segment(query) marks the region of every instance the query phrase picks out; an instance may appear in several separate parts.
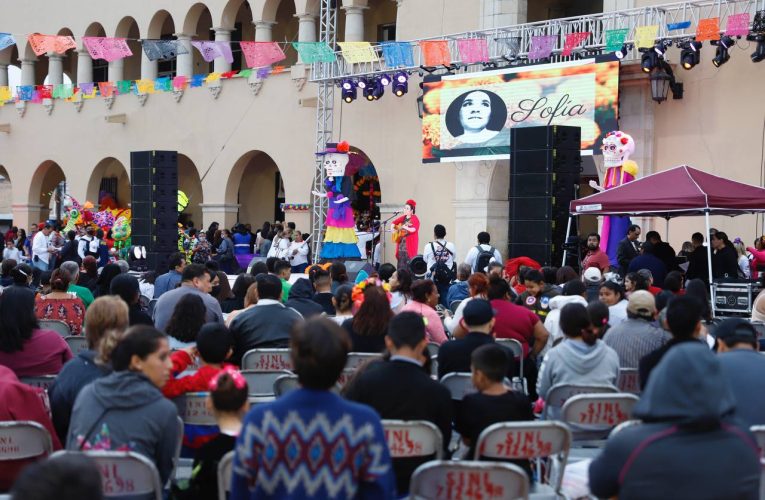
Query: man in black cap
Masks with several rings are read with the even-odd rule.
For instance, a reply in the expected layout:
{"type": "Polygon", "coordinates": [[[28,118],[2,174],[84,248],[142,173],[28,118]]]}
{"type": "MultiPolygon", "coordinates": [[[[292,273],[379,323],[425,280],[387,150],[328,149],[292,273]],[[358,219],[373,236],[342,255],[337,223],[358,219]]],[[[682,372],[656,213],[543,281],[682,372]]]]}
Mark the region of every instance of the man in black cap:
{"type": "Polygon", "coordinates": [[[765,391],[765,357],[758,352],[758,346],[757,333],[754,327],[749,321],[739,318],[729,318],[721,322],[714,331],[718,341],[719,360],[723,373],[736,400],[736,415],[747,427],[765,424],[765,401],[761,396],[765,391]]]}
{"type": "MultiPolygon", "coordinates": [[[[438,375],[439,379],[449,373],[456,372],[471,372],[471,356],[473,351],[483,345],[495,342],[492,333],[495,321],[493,309],[488,301],[476,298],[470,300],[465,306],[461,323],[469,333],[460,339],[449,341],[441,345],[438,355],[438,375]]],[[[508,377],[513,377],[514,363],[510,363],[508,377]]],[[[510,353],[511,358],[515,359],[510,353]]]]}

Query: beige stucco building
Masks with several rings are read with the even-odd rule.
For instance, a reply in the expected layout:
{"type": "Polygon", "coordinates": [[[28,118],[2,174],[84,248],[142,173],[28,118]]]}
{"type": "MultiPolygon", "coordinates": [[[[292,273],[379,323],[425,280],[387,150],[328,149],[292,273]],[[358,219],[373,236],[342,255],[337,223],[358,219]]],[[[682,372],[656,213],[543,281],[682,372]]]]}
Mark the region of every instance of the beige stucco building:
{"type": "MultiPolygon", "coordinates": [[[[180,188],[192,199],[187,214],[199,227],[217,221],[228,226],[240,220],[256,226],[275,218],[295,221],[306,232],[311,221],[308,212],[277,213],[281,181],[285,203],[309,204],[314,168],[316,86],[308,81],[309,73],[290,49],[285,71],[258,82],[242,78],[223,81],[218,93],[208,88],[187,89],[182,94],[120,95],[109,106],[102,97],[75,103],[54,100],[53,106],[6,104],[0,113],[0,174],[11,180],[10,202],[15,224],[24,227],[47,216],[52,189],[65,179],[67,191],[80,200],[96,200],[104,178],[116,179],[115,195],[120,205],[130,203],[130,151],[163,149],[179,151],[180,188]]],[[[26,4],[5,8],[1,30],[15,33],[18,45],[0,51],[0,85],[6,85],[16,66],[22,85],[63,82],[65,74],[73,83],[228,71],[232,68],[221,59],[207,64],[195,49],[172,62],[150,62],[137,41],[130,41],[134,56],[111,63],[92,60],[81,44],[83,35],[157,39],[175,36],[180,40],[315,41],[318,33],[318,0],[136,0],[127,3],[80,0],[75,10],[69,3],[45,0],[30,9],[26,4]],[[25,39],[26,33],[73,34],[79,48],[64,55],[35,56],[25,39]]],[[[653,103],[647,78],[634,64],[622,66],[620,89],[621,128],[635,137],[638,149],[635,158],[643,175],[684,163],[740,181],[762,185],[765,102],[762,95],[765,64],[753,64],[748,57],[755,46],[744,41],[731,50],[731,61],[719,69],[710,64],[714,54],[705,44],[700,65],[690,71],[675,70],[685,87],[684,99],[653,103]]],[[[423,242],[429,239],[432,226],[441,222],[458,245],[458,257],[464,257],[478,231],[489,230],[497,247],[505,250],[507,241],[509,161],[421,164],[421,126],[416,107],[417,75],[410,82],[410,92],[399,99],[388,92],[381,101],[344,104],[336,92],[335,123],[336,139],[345,139],[368,155],[380,177],[383,217],[409,198],[417,199],[423,242]]],[[[558,17],[658,4],[649,0],[337,0],[342,4],[338,22],[338,40],[414,39],[558,17]]],[[[713,221],[713,225],[748,241],[761,234],[763,221],[750,216],[713,221]]],[[[670,224],[670,239],[677,248],[694,231],[703,229],[703,220],[681,219],[670,224]]],[[[653,224],[664,233],[664,221],[643,221],[644,227],[653,224]]],[[[677,63],[678,49],[671,49],[670,60],[677,63]]],[[[238,70],[242,56],[238,55],[233,67],[238,70]]]]}

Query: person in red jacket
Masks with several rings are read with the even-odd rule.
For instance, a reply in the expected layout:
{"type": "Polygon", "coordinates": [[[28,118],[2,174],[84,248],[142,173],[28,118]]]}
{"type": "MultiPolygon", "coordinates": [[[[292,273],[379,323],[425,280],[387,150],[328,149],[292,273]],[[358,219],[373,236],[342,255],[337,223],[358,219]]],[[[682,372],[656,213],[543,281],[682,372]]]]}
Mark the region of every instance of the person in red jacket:
{"type": "MultiPolygon", "coordinates": [[[[54,451],[62,448],[61,444],[54,429],[46,406],[47,402],[47,396],[43,390],[21,383],[12,370],[0,364],[0,421],[33,421],[43,425],[50,435],[54,451]]],[[[16,461],[4,461],[0,471],[0,492],[8,491],[13,483],[16,477],[24,467],[39,457],[24,459],[16,461]]]]}
{"type": "MultiPolygon", "coordinates": [[[[166,398],[175,398],[188,393],[208,391],[210,382],[221,371],[227,367],[237,368],[225,362],[232,354],[233,338],[228,328],[221,324],[215,323],[209,323],[202,326],[197,336],[196,346],[174,352],[171,356],[173,367],[171,373],[171,377],[163,387],[162,391],[166,398]],[[190,375],[179,377],[177,376],[193,364],[198,354],[201,366],[190,375]]],[[[194,451],[217,436],[219,432],[217,426],[185,424],[184,429],[182,457],[193,457],[194,451]]]]}
{"type": "Polygon", "coordinates": [[[406,267],[401,264],[406,264],[419,253],[419,235],[420,223],[419,218],[415,215],[416,209],[416,201],[408,199],[403,208],[403,215],[396,218],[391,222],[394,232],[394,239],[397,243],[395,255],[399,263],[398,267],[406,267]],[[400,251],[406,249],[406,256],[400,251]]]}

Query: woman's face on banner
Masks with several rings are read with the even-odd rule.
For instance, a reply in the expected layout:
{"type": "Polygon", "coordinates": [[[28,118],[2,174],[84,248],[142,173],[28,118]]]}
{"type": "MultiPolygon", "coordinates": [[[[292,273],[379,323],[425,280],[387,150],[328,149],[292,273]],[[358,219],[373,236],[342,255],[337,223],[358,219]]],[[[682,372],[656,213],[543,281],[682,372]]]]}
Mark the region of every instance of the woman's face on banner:
{"type": "Polygon", "coordinates": [[[487,126],[491,113],[491,100],[488,94],[482,91],[474,91],[467,95],[461,106],[460,113],[460,120],[463,127],[466,132],[478,132],[482,130],[487,126]]]}

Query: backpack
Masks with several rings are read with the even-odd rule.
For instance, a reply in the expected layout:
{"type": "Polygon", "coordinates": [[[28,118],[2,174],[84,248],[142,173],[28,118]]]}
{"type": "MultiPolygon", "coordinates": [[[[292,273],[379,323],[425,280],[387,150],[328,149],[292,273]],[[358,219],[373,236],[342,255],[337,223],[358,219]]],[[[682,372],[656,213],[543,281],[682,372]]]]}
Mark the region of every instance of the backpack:
{"type": "Polygon", "coordinates": [[[495,256],[495,251],[494,247],[490,247],[490,250],[484,250],[480,244],[475,247],[478,249],[478,254],[474,262],[473,268],[473,272],[484,272],[492,260],[495,256]]]}
{"type": "Polygon", "coordinates": [[[447,261],[452,252],[446,248],[447,247],[439,242],[438,243],[441,248],[439,252],[436,251],[432,241],[430,245],[435,258],[435,262],[430,270],[432,279],[436,285],[448,285],[454,280],[454,272],[446,264],[447,261]]]}
{"type": "Polygon", "coordinates": [[[83,252],[86,257],[88,256],[92,256],[98,259],[99,257],[98,247],[96,247],[95,251],[91,251],[91,248],[92,244],[95,240],[94,238],[88,239],[84,237],[81,240],[86,242],[85,247],[83,252]]]}

